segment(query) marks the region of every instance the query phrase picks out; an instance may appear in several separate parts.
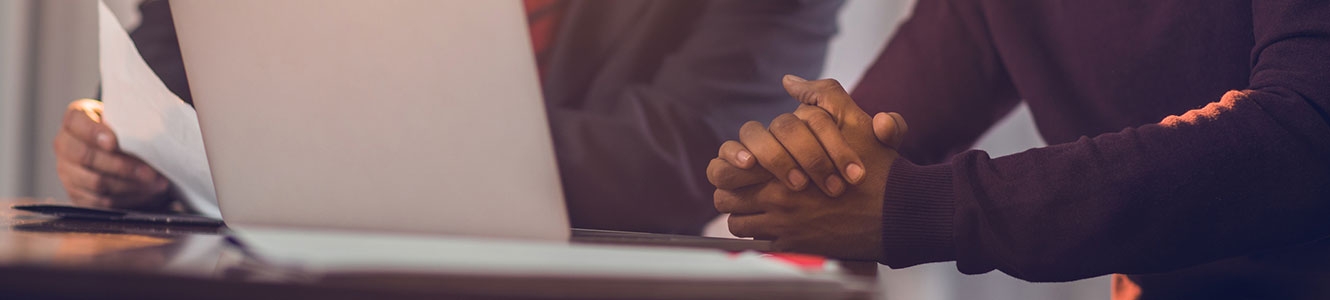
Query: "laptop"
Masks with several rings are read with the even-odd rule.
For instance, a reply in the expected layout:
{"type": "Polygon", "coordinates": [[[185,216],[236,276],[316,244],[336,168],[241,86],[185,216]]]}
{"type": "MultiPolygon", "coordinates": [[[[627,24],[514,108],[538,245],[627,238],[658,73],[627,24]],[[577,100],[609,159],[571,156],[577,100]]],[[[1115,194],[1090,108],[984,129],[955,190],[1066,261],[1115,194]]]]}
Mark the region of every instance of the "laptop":
{"type": "Polygon", "coordinates": [[[221,210],[228,227],[240,232],[288,228],[481,237],[564,242],[573,239],[591,243],[619,243],[766,250],[767,242],[757,241],[594,230],[570,230],[525,16],[520,1],[241,1],[173,1],[172,10],[221,210]]]}
{"type": "Polygon", "coordinates": [[[230,228],[291,227],[476,236],[555,241],[567,241],[570,233],[549,130],[522,8],[519,1],[242,1],[174,1],[171,7],[222,215],[230,228]]]}

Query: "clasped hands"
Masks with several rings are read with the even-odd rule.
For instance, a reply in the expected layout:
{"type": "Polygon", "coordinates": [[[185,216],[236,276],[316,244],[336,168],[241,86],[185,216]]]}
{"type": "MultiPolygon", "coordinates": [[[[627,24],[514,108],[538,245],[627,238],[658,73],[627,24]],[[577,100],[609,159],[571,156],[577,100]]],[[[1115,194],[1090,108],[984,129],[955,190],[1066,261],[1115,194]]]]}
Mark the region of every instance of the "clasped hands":
{"type": "Polygon", "coordinates": [[[896,113],[880,113],[872,118],[858,107],[839,83],[831,79],[809,81],[787,74],[782,82],[790,95],[802,103],[794,112],[779,115],[766,127],[753,120],[741,126],[739,141],[725,141],[707,168],[707,178],[715,186],[714,203],[718,211],[730,214],[728,225],[733,235],[772,241],[775,250],[819,254],[843,259],[878,260],[881,255],[882,206],[888,172],[892,163],[899,155],[896,150],[907,128],[902,118],[896,113]]]}

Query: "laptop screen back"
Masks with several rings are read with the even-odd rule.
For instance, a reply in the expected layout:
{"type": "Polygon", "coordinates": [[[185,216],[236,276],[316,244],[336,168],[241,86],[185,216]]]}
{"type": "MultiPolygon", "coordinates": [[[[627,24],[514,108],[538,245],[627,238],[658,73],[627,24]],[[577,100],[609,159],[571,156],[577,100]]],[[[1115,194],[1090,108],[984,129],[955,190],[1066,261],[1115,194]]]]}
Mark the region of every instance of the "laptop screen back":
{"type": "Polygon", "coordinates": [[[406,232],[566,241],[570,232],[522,6],[519,1],[477,1],[231,0],[227,1],[172,1],[172,11],[222,213],[230,227],[260,226],[406,232]]]}

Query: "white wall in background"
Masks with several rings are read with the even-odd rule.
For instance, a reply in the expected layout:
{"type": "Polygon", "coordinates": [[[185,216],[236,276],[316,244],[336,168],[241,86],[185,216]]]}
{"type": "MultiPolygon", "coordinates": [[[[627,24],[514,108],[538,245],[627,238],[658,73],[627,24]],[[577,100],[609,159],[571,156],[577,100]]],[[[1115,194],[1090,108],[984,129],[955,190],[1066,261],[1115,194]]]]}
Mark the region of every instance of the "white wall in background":
{"type": "Polygon", "coordinates": [[[0,2],[0,197],[13,197],[27,194],[26,188],[30,182],[24,172],[29,169],[29,135],[27,131],[29,120],[29,103],[26,99],[28,92],[30,66],[29,59],[32,34],[32,19],[30,15],[34,7],[34,2],[30,0],[9,0],[0,2]]]}
{"type": "Polygon", "coordinates": [[[838,21],[839,33],[830,43],[823,76],[827,78],[835,78],[848,88],[856,86],[869,64],[875,59],[898,24],[908,14],[913,2],[908,0],[847,0],[840,12],[838,21]]]}
{"type": "Polygon", "coordinates": [[[34,137],[30,146],[30,157],[35,159],[31,170],[26,170],[33,180],[29,196],[44,198],[68,199],[55,172],[54,154],[50,143],[59,131],[66,105],[73,100],[95,96],[99,80],[95,28],[97,22],[96,1],[80,0],[76,1],[38,1],[39,10],[35,15],[37,19],[36,48],[32,54],[36,67],[35,77],[30,80],[32,112],[29,131],[34,137]]]}
{"type": "MultiPolygon", "coordinates": [[[[0,163],[0,196],[27,196],[44,198],[67,199],[66,195],[56,175],[51,141],[58,132],[66,105],[73,100],[96,96],[98,77],[97,43],[95,38],[96,14],[96,0],[39,1],[23,0],[0,1],[0,60],[0,163]]],[[[119,16],[123,25],[129,28],[137,25],[139,18],[137,11],[138,0],[106,0],[108,7],[119,16]]]]}

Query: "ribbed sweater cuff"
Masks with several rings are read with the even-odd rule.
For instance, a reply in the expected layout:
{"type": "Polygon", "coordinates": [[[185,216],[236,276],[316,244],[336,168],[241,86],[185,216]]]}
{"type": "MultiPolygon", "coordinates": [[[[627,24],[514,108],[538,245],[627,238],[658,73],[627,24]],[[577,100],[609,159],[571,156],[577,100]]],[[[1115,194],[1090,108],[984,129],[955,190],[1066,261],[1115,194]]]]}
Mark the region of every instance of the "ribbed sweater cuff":
{"type": "Polygon", "coordinates": [[[915,165],[904,159],[897,158],[893,163],[887,180],[883,209],[883,263],[896,269],[924,263],[953,260],[955,256],[953,229],[955,204],[950,163],[927,166],[915,165]]]}

